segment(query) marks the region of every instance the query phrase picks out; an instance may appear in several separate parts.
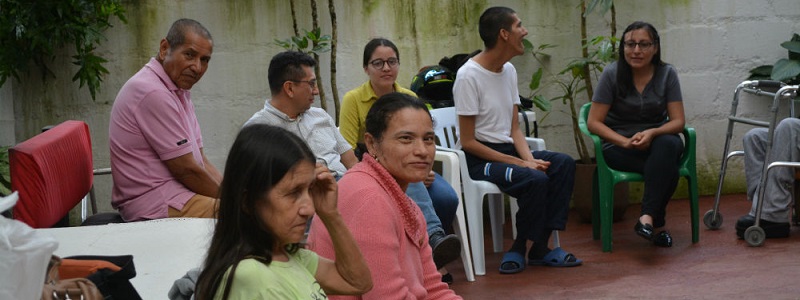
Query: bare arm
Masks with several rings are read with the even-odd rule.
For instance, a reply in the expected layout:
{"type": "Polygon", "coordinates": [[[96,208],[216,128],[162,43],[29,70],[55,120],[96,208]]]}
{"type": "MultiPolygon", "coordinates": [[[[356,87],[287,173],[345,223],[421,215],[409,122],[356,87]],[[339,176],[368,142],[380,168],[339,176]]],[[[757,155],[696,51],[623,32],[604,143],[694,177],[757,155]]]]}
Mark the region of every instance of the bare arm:
{"type": "Polygon", "coordinates": [[[604,122],[611,105],[597,102],[592,102],[587,120],[587,126],[589,131],[597,135],[602,139],[608,142],[623,148],[632,148],[631,139],[617,133],[607,126],[604,122]]]}
{"type": "Polygon", "coordinates": [[[346,168],[349,169],[357,163],[358,163],[358,160],[355,155],[353,149],[351,149],[341,154],[341,161],[346,168]]]}
{"type": "MultiPolygon", "coordinates": [[[[166,166],[174,178],[193,192],[202,195],[214,198],[218,198],[219,187],[219,183],[211,173],[196,162],[191,152],[178,157],[164,161],[166,166]]],[[[220,177],[219,172],[212,165],[213,170],[220,177]]],[[[204,154],[203,156],[204,161],[206,161],[204,154]]]]}
{"type": "Polygon", "coordinates": [[[329,294],[363,294],[372,289],[372,277],[368,266],[354,238],[346,226],[337,208],[337,183],[327,168],[320,164],[316,167],[317,180],[312,188],[312,194],[317,215],[325,226],[330,236],[335,254],[336,262],[320,256],[318,268],[315,277],[323,288],[329,294]]]}
{"type": "Polygon", "coordinates": [[[201,148],[200,150],[202,155],[206,171],[209,172],[210,176],[219,184],[222,180],[222,175],[220,171],[211,163],[205,155],[203,149],[201,148]]]}
{"type": "Polygon", "coordinates": [[[522,131],[519,127],[519,116],[518,107],[514,104],[514,111],[512,118],[511,136],[514,144],[515,149],[520,156],[526,163],[524,166],[534,169],[544,171],[550,166],[550,162],[534,158],[531,152],[530,146],[528,144],[522,131]]]}
{"type": "Polygon", "coordinates": [[[668,122],[659,127],[648,129],[634,134],[631,138],[627,138],[615,132],[604,124],[604,120],[610,108],[610,104],[603,104],[595,102],[592,103],[587,121],[587,126],[589,130],[612,144],[625,148],[631,148],[643,150],[648,149],[653,138],[660,135],[667,134],[676,134],[682,131],[685,124],[684,110],[681,100],[667,103],[668,122]]]}
{"type": "MultiPolygon", "coordinates": [[[[518,127],[518,125],[512,125],[512,139],[514,139],[515,149],[520,149],[517,144],[517,140],[514,137],[515,132],[518,132],[518,138],[521,137],[521,142],[526,144],[523,147],[529,150],[525,152],[530,159],[530,161],[517,157],[498,152],[484,145],[475,139],[475,122],[476,116],[472,116],[458,115],[459,125],[459,139],[463,150],[484,160],[512,164],[536,169],[536,163],[533,162],[533,158],[521,132],[518,127]]],[[[515,124],[519,121],[515,113],[511,121],[515,124]]],[[[524,153],[519,154],[524,156],[524,153]]]]}

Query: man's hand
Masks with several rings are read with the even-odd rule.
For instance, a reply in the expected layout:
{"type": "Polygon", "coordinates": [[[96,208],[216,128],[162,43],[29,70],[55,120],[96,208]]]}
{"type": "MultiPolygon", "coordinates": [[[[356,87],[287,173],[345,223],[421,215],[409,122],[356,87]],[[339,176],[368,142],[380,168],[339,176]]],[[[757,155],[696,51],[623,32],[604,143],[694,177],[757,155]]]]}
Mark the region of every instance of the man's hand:
{"type": "Polygon", "coordinates": [[[550,162],[539,159],[534,159],[531,161],[523,161],[523,163],[521,166],[544,172],[548,169],[551,163],[550,162]]]}

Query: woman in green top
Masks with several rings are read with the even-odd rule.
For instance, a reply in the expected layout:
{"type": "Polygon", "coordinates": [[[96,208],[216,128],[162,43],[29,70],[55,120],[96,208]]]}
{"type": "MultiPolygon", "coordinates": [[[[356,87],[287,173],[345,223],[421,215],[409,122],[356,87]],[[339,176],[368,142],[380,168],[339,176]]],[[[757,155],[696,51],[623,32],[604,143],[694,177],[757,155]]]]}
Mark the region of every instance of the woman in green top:
{"type": "Polygon", "coordinates": [[[218,218],[204,266],[196,287],[196,299],[324,299],[326,294],[363,294],[372,288],[371,275],[358,247],[337,209],[337,187],[335,179],[324,164],[315,163],[315,157],[302,140],[285,130],[264,124],[255,124],[243,128],[238,135],[229,154],[220,191],[218,218]],[[335,245],[336,261],[328,260],[300,246],[308,220],[316,213],[326,227],[335,245]]]}

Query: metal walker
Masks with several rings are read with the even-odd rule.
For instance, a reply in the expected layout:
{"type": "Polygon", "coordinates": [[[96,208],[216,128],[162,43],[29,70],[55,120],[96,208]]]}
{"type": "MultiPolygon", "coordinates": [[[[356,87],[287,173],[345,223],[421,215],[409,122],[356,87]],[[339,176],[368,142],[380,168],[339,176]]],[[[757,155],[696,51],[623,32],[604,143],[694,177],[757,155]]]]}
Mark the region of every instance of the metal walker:
{"type": "MultiPolygon", "coordinates": [[[[722,215],[719,211],[719,201],[722,190],[722,185],[725,179],[725,172],[728,166],[728,160],[732,157],[744,155],[744,151],[739,150],[729,152],[731,137],[733,133],[733,127],[735,123],[742,123],[755,126],[768,128],[766,154],[766,161],[770,161],[770,150],[772,146],[773,133],[778,120],[778,113],[781,101],[793,101],[797,95],[798,86],[788,86],[779,81],[759,80],[741,82],[736,88],[731,106],[731,112],[728,118],[728,130],[725,136],[725,145],[722,153],[723,157],[720,168],[717,192],[714,198],[714,207],[703,216],[703,223],[711,230],[719,229],[722,224],[722,215]],[[737,115],[737,108],[739,104],[739,96],[741,91],[758,96],[768,96],[774,98],[770,107],[771,118],[767,121],[741,117],[737,115]],[[775,92],[764,91],[764,88],[779,89],[775,92]]],[[[765,186],[768,173],[774,167],[800,167],[800,163],[794,162],[774,162],[763,168],[759,187],[756,191],[757,197],[756,219],[755,224],[747,229],[744,234],[745,241],[752,246],[761,246],[766,238],[766,234],[759,224],[761,218],[762,200],[766,191],[760,187],[765,186]]],[[[789,104],[789,116],[796,116],[793,103],[789,104]]]]}
{"type": "MultiPolygon", "coordinates": [[[[797,94],[798,86],[788,86],[778,81],[760,80],[762,81],[744,81],[737,86],[734,95],[731,110],[723,153],[723,158],[720,170],[718,184],[713,208],[704,214],[703,223],[710,229],[715,230],[721,227],[723,219],[719,211],[720,197],[727,167],[728,160],[734,156],[744,156],[744,151],[739,150],[729,152],[734,123],[742,123],[755,126],[769,128],[766,149],[766,161],[770,161],[770,152],[774,135],[774,129],[777,124],[777,117],[781,101],[793,101],[797,94]],[[745,118],[737,116],[737,107],[739,103],[739,96],[742,91],[759,96],[768,96],[774,98],[770,108],[771,118],[767,121],[745,118]],[[763,88],[778,89],[775,93],[766,91],[763,88]]],[[[764,230],[759,225],[762,207],[765,193],[764,188],[768,173],[774,167],[800,167],[800,163],[794,162],[774,162],[763,168],[759,187],[756,191],[758,196],[757,201],[756,219],[755,224],[747,229],[744,234],[744,238],[749,245],[754,246],[762,245],[766,237],[764,230]]],[[[790,103],[790,116],[796,116],[793,103],[790,103]]]]}

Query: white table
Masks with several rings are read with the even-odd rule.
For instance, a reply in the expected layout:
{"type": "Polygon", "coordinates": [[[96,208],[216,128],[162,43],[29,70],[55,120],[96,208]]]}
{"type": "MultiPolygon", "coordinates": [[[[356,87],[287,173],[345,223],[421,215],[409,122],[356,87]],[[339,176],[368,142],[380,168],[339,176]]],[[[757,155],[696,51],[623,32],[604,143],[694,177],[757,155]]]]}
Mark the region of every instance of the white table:
{"type": "Polygon", "coordinates": [[[92,226],[44,229],[36,229],[57,238],[59,245],[54,254],[63,257],[77,255],[132,255],[137,275],[131,281],[143,299],[167,299],[167,293],[175,281],[185,275],[188,270],[202,265],[214,228],[215,219],[177,218],[138,222],[92,226]]]}

